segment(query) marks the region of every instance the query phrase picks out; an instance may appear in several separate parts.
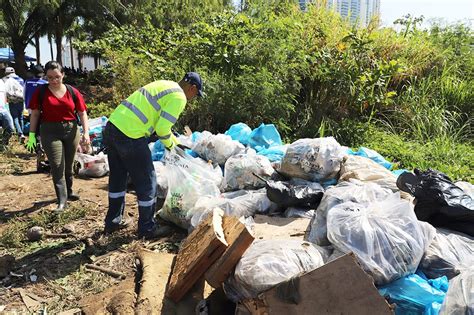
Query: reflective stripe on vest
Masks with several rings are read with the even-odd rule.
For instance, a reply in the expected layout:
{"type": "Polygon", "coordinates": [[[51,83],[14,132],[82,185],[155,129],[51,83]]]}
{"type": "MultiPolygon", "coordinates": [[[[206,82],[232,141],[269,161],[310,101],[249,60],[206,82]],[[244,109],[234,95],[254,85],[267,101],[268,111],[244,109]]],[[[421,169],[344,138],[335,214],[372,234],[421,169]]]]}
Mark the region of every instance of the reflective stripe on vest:
{"type": "Polygon", "coordinates": [[[158,139],[163,140],[169,139],[171,136],[171,134],[169,134],[165,136],[158,136],[158,139]]]}
{"type": "MultiPolygon", "coordinates": [[[[171,93],[183,91],[181,88],[171,88],[163,91],[154,96],[151,95],[147,90],[142,87],[139,91],[147,100],[153,107],[156,111],[160,111],[161,107],[158,102],[159,99],[171,93]]],[[[134,105],[126,100],[124,100],[121,104],[131,110],[144,124],[148,123],[147,117],[134,105]]],[[[174,124],[177,120],[176,118],[166,112],[162,112],[160,116],[170,121],[174,124]]],[[[153,133],[154,129],[153,127],[149,128],[150,134],[153,133]]]]}
{"type": "Polygon", "coordinates": [[[169,121],[173,124],[175,124],[177,120],[177,118],[168,113],[164,111],[163,110],[160,114],[161,117],[169,121]]]}

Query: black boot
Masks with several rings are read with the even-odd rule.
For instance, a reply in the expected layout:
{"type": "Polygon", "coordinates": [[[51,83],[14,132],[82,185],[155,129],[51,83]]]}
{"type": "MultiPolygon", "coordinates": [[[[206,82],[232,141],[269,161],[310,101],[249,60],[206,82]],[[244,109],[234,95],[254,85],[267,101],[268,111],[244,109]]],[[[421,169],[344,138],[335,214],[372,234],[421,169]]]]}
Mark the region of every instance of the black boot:
{"type": "Polygon", "coordinates": [[[72,175],[70,176],[66,176],[66,180],[67,192],[67,200],[72,201],[76,201],[80,199],[80,196],[74,193],[73,194],[72,188],[73,180],[72,175]]]}
{"type": "Polygon", "coordinates": [[[67,191],[65,183],[63,179],[58,182],[59,183],[54,183],[55,192],[56,192],[58,207],[53,211],[57,212],[61,212],[65,209],[67,201],[67,191]]]}

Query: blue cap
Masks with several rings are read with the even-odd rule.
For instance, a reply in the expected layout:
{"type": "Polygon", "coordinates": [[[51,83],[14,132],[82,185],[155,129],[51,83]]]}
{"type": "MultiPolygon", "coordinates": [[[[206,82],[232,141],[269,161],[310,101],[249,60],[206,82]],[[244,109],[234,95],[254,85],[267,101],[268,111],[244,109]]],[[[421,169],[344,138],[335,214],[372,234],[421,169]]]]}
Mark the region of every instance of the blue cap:
{"type": "Polygon", "coordinates": [[[196,86],[198,90],[198,94],[197,95],[201,97],[203,96],[202,85],[202,80],[199,74],[195,72],[189,72],[187,73],[186,73],[183,79],[184,81],[190,83],[188,84],[194,85],[196,86]]]}

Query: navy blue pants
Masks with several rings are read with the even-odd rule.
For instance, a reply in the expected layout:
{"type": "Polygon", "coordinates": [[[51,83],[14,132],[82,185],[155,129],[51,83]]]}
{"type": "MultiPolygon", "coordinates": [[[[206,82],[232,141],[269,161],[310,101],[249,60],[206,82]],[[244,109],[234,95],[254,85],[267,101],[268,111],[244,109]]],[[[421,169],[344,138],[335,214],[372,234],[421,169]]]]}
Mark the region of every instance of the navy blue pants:
{"type": "Polygon", "coordinates": [[[23,103],[12,103],[14,104],[9,104],[9,107],[11,115],[13,119],[14,124],[17,131],[18,135],[23,135],[23,129],[24,125],[23,116],[23,103]]]}
{"type": "Polygon", "coordinates": [[[148,138],[144,137],[136,139],[129,138],[110,122],[108,122],[103,133],[103,141],[107,149],[107,153],[110,171],[109,178],[109,208],[105,220],[106,227],[111,227],[121,222],[125,206],[125,199],[128,174],[130,176],[136,190],[139,211],[138,234],[142,235],[154,229],[156,224],[155,216],[156,196],[156,176],[148,143],[148,138]]]}

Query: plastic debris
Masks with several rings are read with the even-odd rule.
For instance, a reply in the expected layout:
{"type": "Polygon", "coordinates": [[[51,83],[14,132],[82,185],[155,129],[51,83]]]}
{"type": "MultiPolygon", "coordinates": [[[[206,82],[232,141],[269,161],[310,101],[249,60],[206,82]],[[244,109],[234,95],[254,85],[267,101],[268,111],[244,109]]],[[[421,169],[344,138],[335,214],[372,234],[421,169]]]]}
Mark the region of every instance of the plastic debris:
{"type": "Polygon", "coordinates": [[[250,136],[252,132],[252,130],[249,126],[244,123],[240,122],[231,126],[225,133],[225,135],[229,135],[232,139],[238,141],[244,145],[247,145],[249,141],[250,136]]]}
{"type": "Polygon", "coordinates": [[[262,123],[259,127],[255,128],[251,133],[249,137],[248,144],[251,148],[255,149],[258,152],[264,149],[267,149],[274,146],[278,146],[282,145],[281,137],[276,127],[272,124],[264,124],[262,123]]]}

